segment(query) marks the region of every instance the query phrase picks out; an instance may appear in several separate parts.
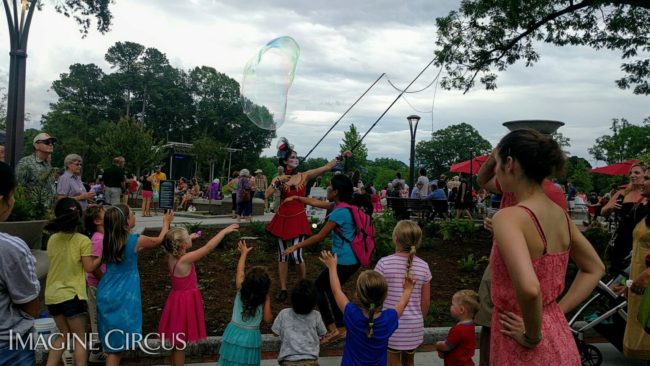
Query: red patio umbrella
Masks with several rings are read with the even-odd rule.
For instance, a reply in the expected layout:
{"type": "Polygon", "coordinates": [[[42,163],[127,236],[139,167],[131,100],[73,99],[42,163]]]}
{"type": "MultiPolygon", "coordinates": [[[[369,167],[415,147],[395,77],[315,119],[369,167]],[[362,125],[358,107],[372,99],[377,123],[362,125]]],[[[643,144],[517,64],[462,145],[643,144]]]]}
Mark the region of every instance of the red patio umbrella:
{"type": "Polygon", "coordinates": [[[478,156],[470,160],[469,160],[454,164],[450,168],[450,172],[470,174],[470,166],[471,168],[471,174],[473,175],[477,174],[481,166],[488,160],[490,155],[485,155],[481,156],[478,156]]]}
{"type": "Polygon", "coordinates": [[[625,175],[629,174],[631,166],[639,162],[639,160],[632,159],[598,168],[594,168],[589,171],[593,173],[598,173],[608,175],[625,175]]]}

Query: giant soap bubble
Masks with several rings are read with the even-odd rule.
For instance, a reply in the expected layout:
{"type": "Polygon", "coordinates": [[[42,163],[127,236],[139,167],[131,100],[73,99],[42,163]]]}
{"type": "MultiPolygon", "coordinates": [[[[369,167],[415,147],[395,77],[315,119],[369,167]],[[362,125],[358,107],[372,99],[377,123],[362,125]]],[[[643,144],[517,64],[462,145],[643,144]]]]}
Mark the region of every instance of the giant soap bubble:
{"type": "Polygon", "coordinates": [[[293,81],[300,50],[299,46],[293,38],[287,36],[283,36],[270,41],[253,57],[249,60],[244,69],[241,87],[241,101],[244,112],[253,123],[262,129],[274,130],[280,127],[285,120],[288,93],[293,81]]]}

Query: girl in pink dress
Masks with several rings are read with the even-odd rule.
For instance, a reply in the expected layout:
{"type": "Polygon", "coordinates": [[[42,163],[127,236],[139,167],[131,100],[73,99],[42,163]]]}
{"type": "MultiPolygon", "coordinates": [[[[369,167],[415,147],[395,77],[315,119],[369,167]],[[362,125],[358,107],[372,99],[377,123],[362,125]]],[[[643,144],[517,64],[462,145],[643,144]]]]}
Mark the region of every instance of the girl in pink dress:
{"type": "Polygon", "coordinates": [[[158,331],[162,341],[173,346],[172,355],[172,366],[184,365],[185,356],[184,347],[187,343],[195,343],[206,338],[204,314],[201,294],[197,286],[197,277],[194,263],[208,254],[215,249],[227,234],[238,230],[238,224],[233,224],[221,231],[203,246],[191,252],[186,252],[192,245],[192,240],[197,238],[201,235],[197,233],[189,235],[185,228],[178,227],[170,230],[166,235],[163,245],[169,255],[168,264],[172,284],[172,288],[169,295],[162,313],[158,331]]]}
{"type": "Polygon", "coordinates": [[[395,253],[380,259],[374,270],[384,276],[388,285],[387,297],[384,302],[384,309],[394,308],[399,301],[403,291],[403,285],[406,278],[410,277],[416,283],[409,300],[399,320],[399,325],[390,338],[388,344],[388,366],[414,365],[415,350],[422,344],[424,335],[424,314],[427,314],[430,302],[430,283],[432,276],[427,262],[416,256],[416,249],[421,245],[422,231],[416,222],[409,220],[400,220],[393,230],[392,239],[395,244],[395,253]]]}
{"type": "Polygon", "coordinates": [[[565,212],[545,195],[542,186],[543,180],[563,167],[565,160],[564,154],[558,145],[551,137],[529,129],[512,131],[502,139],[497,148],[495,173],[504,191],[514,193],[519,204],[499,211],[493,218],[494,240],[490,262],[492,273],[491,297],[494,304],[490,350],[490,365],[581,365],[580,357],[564,314],[574,308],[590,294],[604,273],[604,266],[594,249],[568,217],[565,212]],[[569,290],[558,303],[557,298],[563,291],[567,265],[570,257],[580,269],[569,290]]]}

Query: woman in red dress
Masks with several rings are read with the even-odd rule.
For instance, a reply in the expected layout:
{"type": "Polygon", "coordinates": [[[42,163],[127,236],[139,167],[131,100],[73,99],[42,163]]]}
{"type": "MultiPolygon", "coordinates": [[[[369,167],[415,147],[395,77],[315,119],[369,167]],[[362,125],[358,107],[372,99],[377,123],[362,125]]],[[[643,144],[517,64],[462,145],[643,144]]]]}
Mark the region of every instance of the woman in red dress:
{"type": "MultiPolygon", "coordinates": [[[[288,197],[297,196],[305,196],[307,182],[333,169],[341,158],[334,159],[324,166],[304,172],[298,172],[299,159],[296,152],[285,138],[281,138],[278,144],[278,153],[279,165],[284,167],[285,174],[274,178],[265,193],[267,199],[273,196],[276,189],[281,195],[281,202],[266,230],[278,239],[278,269],[280,280],[280,292],[276,295],[276,300],[282,302],[286,300],[288,296],[287,290],[288,262],[289,256],[282,254],[286,249],[304,240],[308,236],[312,235],[312,230],[309,224],[304,205],[298,200],[285,201],[288,197]]],[[[297,250],[291,254],[298,269],[298,275],[303,280],[306,276],[306,272],[304,260],[302,256],[302,250],[297,250]]]]}
{"type": "Polygon", "coordinates": [[[542,182],[555,171],[561,171],[566,159],[558,144],[550,137],[533,130],[523,129],[511,132],[502,139],[496,149],[496,163],[495,174],[505,192],[513,192],[519,204],[499,210],[493,218],[494,242],[490,259],[490,268],[492,272],[491,297],[494,307],[491,323],[490,365],[530,365],[534,366],[561,365],[581,366],[581,360],[565,315],[589,296],[604,273],[604,266],[594,249],[565,212],[544,193],[542,182]],[[563,294],[566,272],[569,258],[573,260],[580,270],[567,292],[563,294]]]}

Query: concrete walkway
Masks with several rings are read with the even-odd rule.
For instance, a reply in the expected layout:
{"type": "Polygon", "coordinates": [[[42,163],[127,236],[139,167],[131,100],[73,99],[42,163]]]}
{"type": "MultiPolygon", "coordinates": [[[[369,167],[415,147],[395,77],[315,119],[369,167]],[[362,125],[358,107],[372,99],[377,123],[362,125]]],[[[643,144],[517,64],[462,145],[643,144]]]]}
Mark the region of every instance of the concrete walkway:
{"type": "MultiPolygon", "coordinates": [[[[225,215],[221,216],[211,216],[201,217],[195,213],[181,212],[177,212],[172,225],[188,223],[200,223],[205,226],[225,227],[233,223],[237,223],[237,220],[225,215]]],[[[138,208],[133,210],[136,215],[136,223],[134,231],[141,234],[146,228],[160,228],[162,225],[162,214],[159,213],[157,216],[147,217],[141,217],[140,211],[138,208]]],[[[253,216],[251,220],[256,221],[270,222],[273,216],[273,213],[267,213],[262,216],[253,216]]],[[[240,224],[244,226],[248,224],[244,221],[240,224]]]]}
{"type": "MultiPolygon", "coordinates": [[[[608,343],[598,343],[600,344],[595,344],[603,354],[603,361],[602,366],[642,366],[646,364],[642,361],[630,360],[625,358],[622,353],[617,350],[614,346],[608,343]]],[[[415,366],[443,366],[444,364],[443,360],[438,357],[436,353],[432,352],[418,352],[415,357],[415,366]]],[[[341,357],[323,357],[319,359],[319,365],[324,366],[336,366],[341,364],[341,357]]],[[[275,366],[279,364],[276,359],[268,359],[261,362],[261,366],[275,366]]],[[[210,363],[202,363],[186,364],[189,366],[214,366],[214,362],[210,363]]],[[[473,359],[476,365],[478,365],[479,355],[478,349],[473,359]]]]}

